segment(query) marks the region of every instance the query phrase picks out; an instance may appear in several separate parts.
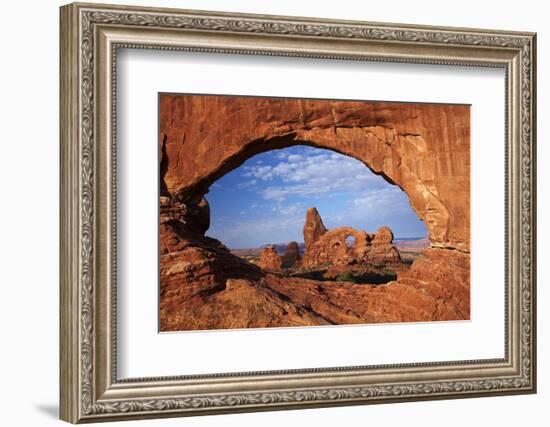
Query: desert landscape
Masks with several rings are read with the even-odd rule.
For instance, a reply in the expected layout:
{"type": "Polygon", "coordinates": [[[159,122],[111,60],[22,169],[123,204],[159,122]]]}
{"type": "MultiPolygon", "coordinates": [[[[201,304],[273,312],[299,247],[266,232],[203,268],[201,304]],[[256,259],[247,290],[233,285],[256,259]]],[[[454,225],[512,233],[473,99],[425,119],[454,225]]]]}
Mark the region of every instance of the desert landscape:
{"type": "MultiPolygon", "coordinates": [[[[424,104],[196,95],[160,95],[160,118],[160,331],[174,331],[458,320],[470,319],[469,192],[469,107],[462,105],[424,104]],[[328,229],[316,206],[296,203],[293,212],[301,223],[292,225],[299,238],[235,248],[209,235],[213,230],[209,197],[213,198],[223,190],[214,190],[216,183],[256,155],[298,145],[326,149],[352,158],[406,197],[407,205],[427,230],[426,237],[395,238],[392,229],[384,222],[367,231],[344,223],[328,229]]],[[[238,233],[239,242],[255,236],[253,226],[238,233]]],[[[244,192],[244,186],[228,197],[228,207],[242,202],[234,195],[244,192]]],[[[251,182],[256,182],[255,170],[246,169],[251,182]]],[[[276,202],[280,205],[290,200],[281,196],[276,202]]],[[[252,212],[242,210],[243,218],[249,218],[252,212]]],[[[268,170],[259,160],[257,170],[268,170]]],[[[291,210],[280,209],[288,217],[291,210]]]]}

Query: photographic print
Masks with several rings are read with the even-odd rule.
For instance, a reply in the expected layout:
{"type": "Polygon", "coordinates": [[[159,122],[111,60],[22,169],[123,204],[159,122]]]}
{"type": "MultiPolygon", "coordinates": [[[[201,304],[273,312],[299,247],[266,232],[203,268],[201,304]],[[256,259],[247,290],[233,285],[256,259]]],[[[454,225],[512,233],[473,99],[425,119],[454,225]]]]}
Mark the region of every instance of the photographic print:
{"type": "Polygon", "coordinates": [[[127,6],[72,3],[60,9],[60,238],[59,259],[60,418],[71,423],[94,422],[537,393],[536,284],[536,34],[531,32],[461,28],[127,6]]]}
{"type": "Polygon", "coordinates": [[[160,238],[160,332],[171,331],[465,320],[470,318],[470,109],[468,105],[184,94],[159,94],[160,238]]]}

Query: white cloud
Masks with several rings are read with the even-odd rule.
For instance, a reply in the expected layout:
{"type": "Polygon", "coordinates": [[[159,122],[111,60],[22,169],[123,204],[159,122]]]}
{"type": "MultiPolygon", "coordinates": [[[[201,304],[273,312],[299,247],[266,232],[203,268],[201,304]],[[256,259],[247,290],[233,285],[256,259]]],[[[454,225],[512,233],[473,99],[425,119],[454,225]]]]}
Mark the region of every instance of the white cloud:
{"type": "Polygon", "coordinates": [[[249,205],[250,209],[266,208],[267,206],[267,205],[263,203],[254,202],[249,205]]]}
{"type": "Polygon", "coordinates": [[[288,216],[293,216],[300,215],[305,217],[305,210],[306,210],[303,204],[301,203],[295,203],[289,206],[278,206],[276,207],[276,211],[283,215],[288,216]]]}
{"type": "Polygon", "coordinates": [[[302,155],[296,154],[292,154],[288,156],[288,161],[292,163],[300,162],[304,160],[304,158],[302,155]]]}
{"type": "Polygon", "coordinates": [[[243,173],[243,177],[252,177],[264,180],[268,180],[273,178],[272,167],[270,166],[265,166],[259,165],[261,166],[245,166],[245,173],[243,173]]]}
{"type": "Polygon", "coordinates": [[[286,242],[292,240],[301,241],[306,209],[311,206],[317,206],[327,227],[351,226],[371,232],[386,224],[398,235],[413,236],[422,234],[422,226],[412,213],[407,196],[396,186],[390,185],[357,160],[331,151],[301,147],[297,150],[273,152],[267,160],[247,164],[238,172],[242,178],[239,187],[256,193],[257,197],[237,209],[237,214],[223,219],[213,214],[213,222],[208,234],[219,239],[230,247],[252,247],[264,244],[286,242]]]}
{"type": "Polygon", "coordinates": [[[256,179],[252,179],[252,180],[239,183],[237,187],[240,189],[243,189],[253,187],[255,184],[256,186],[257,181],[256,179]]]}
{"type": "Polygon", "coordinates": [[[364,193],[352,200],[353,205],[359,208],[367,208],[371,209],[376,208],[383,208],[390,207],[393,203],[396,207],[401,204],[403,191],[396,187],[380,190],[376,190],[364,193]]]}
{"type": "Polygon", "coordinates": [[[272,166],[267,165],[253,166],[246,166],[244,176],[251,177],[265,181],[273,181],[274,185],[259,191],[266,200],[276,200],[281,201],[290,196],[313,197],[325,197],[329,193],[338,194],[361,191],[370,186],[380,186],[379,178],[374,175],[366,166],[357,160],[346,156],[334,153],[310,154],[289,154],[282,152],[275,155],[279,159],[285,159],[272,166]]]}
{"type": "Polygon", "coordinates": [[[275,215],[270,218],[262,218],[252,219],[248,218],[240,220],[232,220],[230,225],[215,221],[206,234],[212,236],[220,240],[231,248],[248,247],[255,247],[270,243],[276,243],[287,242],[293,240],[301,241],[302,229],[304,221],[303,215],[299,214],[300,215],[286,216],[275,215]]]}

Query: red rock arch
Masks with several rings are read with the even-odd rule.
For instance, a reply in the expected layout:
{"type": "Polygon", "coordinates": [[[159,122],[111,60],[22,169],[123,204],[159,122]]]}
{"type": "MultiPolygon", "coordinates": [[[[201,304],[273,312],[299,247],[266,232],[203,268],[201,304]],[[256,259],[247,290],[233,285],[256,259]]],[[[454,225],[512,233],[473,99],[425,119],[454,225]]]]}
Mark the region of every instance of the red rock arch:
{"type": "Polygon", "coordinates": [[[328,149],[357,159],[389,182],[398,186],[408,195],[412,208],[426,224],[432,246],[469,251],[470,210],[469,205],[469,151],[469,107],[464,105],[419,104],[247,97],[161,95],[160,100],[160,127],[162,190],[170,197],[192,208],[197,205],[213,182],[240,165],[249,158],[262,152],[301,144],[328,149]]]}

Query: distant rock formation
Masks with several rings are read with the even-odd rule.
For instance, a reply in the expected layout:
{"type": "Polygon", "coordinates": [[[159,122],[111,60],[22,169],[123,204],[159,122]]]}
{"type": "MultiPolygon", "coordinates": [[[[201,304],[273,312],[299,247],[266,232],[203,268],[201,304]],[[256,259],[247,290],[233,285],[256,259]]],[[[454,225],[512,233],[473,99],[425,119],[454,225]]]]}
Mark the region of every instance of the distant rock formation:
{"type": "Polygon", "coordinates": [[[389,227],[383,226],[377,230],[377,232],[373,235],[368,248],[368,258],[371,263],[377,263],[381,264],[386,263],[396,263],[401,262],[400,254],[397,248],[393,244],[393,240],[394,238],[393,233],[389,227]]]}
{"type": "Polygon", "coordinates": [[[394,237],[393,233],[389,227],[385,226],[383,226],[375,233],[372,239],[372,243],[375,244],[392,244],[393,242],[394,237]]]}
{"type": "Polygon", "coordinates": [[[300,265],[301,259],[298,243],[294,241],[290,241],[287,246],[286,251],[282,258],[282,262],[283,268],[294,268],[300,265]]]}
{"type": "Polygon", "coordinates": [[[260,258],[258,262],[258,266],[264,270],[269,271],[278,271],[282,269],[283,265],[283,260],[278,254],[274,246],[271,245],[264,248],[260,254],[260,258]]]}
{"type": "Polygon", "coordinates": [[[302,265],[308,268],[332,265],[346,265],[360,263],[378,264],[395,263],[401,262],[399,252],[393,245],[393,233],[387,226],[381,227],[375,234],[359,231],[351,227],[340,227],[327,231],[316,208],[309,208],[306,214],[306,222],[304,229],[305,252],[302,265]]]}
{"type": "Polygon", "coordinates": [[[323,223],[322,219],[319,214],[316,208],[312,207],[307,209],[306,216],[306,220],[303,231],[304,241],[306,248],[312,243],[318,240],[323,235],[327,232],[327,230],[323,223]]]}

